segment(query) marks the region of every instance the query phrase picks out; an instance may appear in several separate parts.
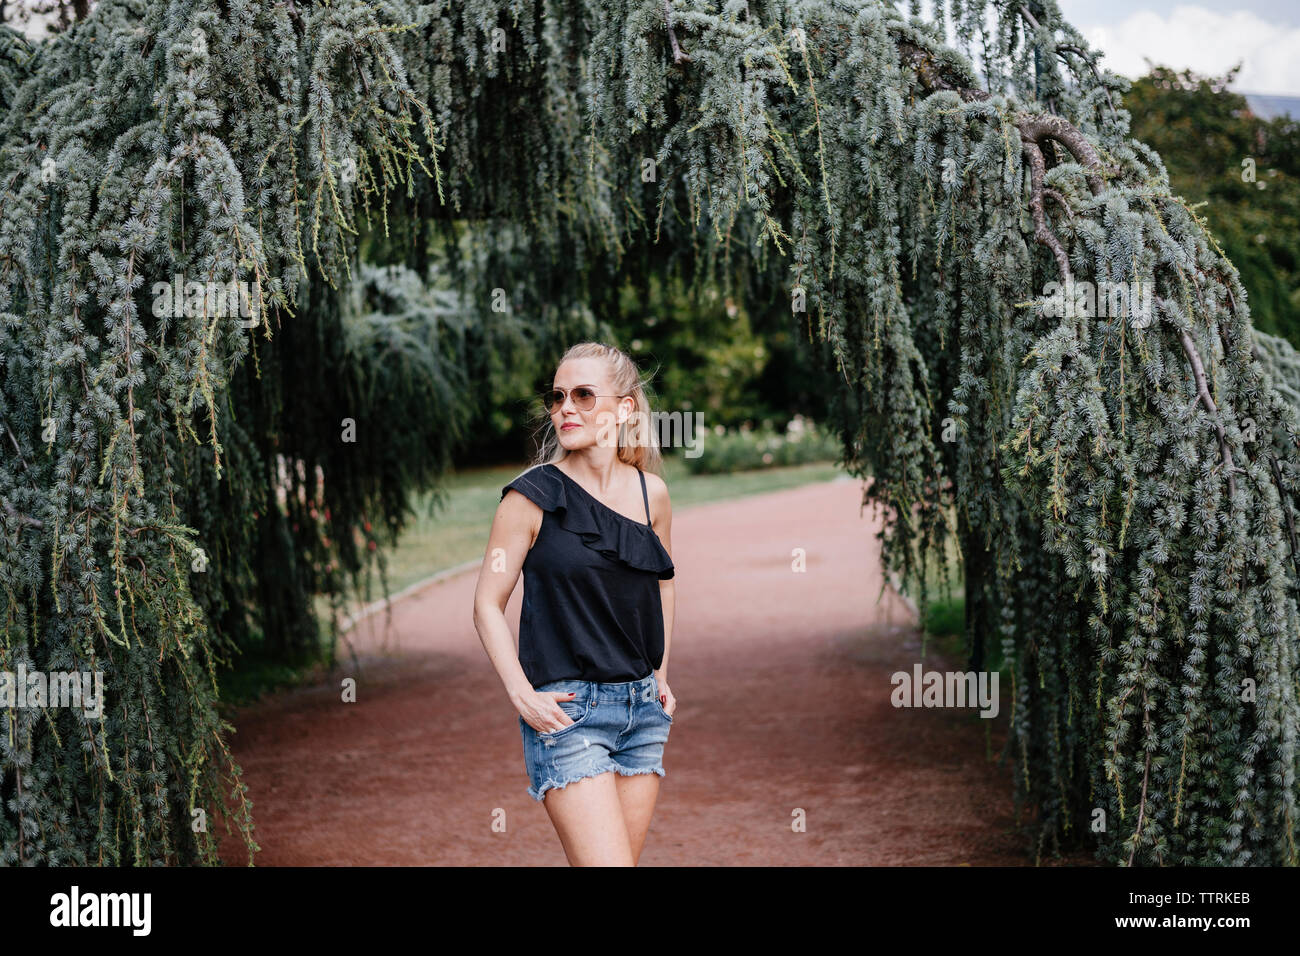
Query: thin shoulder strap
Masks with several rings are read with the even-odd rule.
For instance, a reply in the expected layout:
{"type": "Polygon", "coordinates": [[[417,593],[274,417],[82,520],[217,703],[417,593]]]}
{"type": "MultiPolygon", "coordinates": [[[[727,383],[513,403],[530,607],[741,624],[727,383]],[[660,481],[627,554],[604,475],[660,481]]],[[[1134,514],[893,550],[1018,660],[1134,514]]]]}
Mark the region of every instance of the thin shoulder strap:
{"type": "Polygon", "coordinates": [[[646,487],[646,483],[643,471],[638,468],[646,511],[647,519],[647,525],[652,525],[648,503],[648,493],[646,487]]]}

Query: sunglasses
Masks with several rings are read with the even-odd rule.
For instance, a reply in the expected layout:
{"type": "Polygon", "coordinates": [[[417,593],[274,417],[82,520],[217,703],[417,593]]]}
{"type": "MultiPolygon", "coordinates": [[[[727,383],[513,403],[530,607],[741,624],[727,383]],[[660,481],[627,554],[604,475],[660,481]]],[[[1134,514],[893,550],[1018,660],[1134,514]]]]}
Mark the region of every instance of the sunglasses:
{"type": "Polygon", "coordinates": [[[599,395],[589,386],[578,386],[571,389],[553,388],[543,394],[543,402],[548,413],[552,413],[557,407],[562,406],[567,395],[572,394],[575,406],[582,411],[589,411],[594,408],[595,402],[598,397],[625,397],[620,395],[599,395]]]}

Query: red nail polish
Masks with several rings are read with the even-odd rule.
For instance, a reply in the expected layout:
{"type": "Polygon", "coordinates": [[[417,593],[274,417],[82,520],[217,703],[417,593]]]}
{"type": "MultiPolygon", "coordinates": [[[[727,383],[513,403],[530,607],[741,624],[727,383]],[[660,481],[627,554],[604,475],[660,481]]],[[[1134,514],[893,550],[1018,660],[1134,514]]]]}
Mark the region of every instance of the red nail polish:
{"type": "Polygon", "coordinates": [[[666,695],[661,695],[661,703],[665,704],[666,706],[666,695]]]}
{"type": "Polygon", "coordinates": [[[575,696],[576,692],[569,692],[568,696],[572,697],[575,696]]]}

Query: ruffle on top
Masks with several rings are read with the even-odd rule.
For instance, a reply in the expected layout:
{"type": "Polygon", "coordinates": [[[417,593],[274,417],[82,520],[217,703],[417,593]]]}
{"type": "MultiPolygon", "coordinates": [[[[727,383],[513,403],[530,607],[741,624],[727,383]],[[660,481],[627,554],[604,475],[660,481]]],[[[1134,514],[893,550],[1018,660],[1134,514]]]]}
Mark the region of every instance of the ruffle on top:
{"type": "Polygon", "coordinates": [[[512,487],[547,511],[554,513],[561,529],[578,535],[586,546],[631,568],[655,573],[662,580],[671,579],[675,572],[671,558],[651,526],[620,514],[602,503],[553,465],[548,463],[531,469],[502,488],[501,497],[512,487]]]}

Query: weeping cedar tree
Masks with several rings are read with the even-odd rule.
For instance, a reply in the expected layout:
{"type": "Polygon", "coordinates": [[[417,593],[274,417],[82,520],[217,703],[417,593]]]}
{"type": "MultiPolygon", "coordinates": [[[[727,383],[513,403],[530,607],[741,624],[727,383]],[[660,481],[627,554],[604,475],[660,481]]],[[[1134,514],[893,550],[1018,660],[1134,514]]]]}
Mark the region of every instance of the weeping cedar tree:
{"type": "MultiPolygon", "coordinates": [[[[4,668],[105,672],[103,716],[72,708],[0,708],[0,834],[6,863],[217,862],[215,837],[195,820],[232,819],[254,855],[251,808],[217,716],[214,662],[251,616],[271,635],[329,578],[315,568],[361,568],[372,516],[399,531],[406,491],[435,482],[457,422],[456,374],[493,343],[548,349],[584,333],[620,283],[666,274],[760,302],[783,298],[835,365],[847,463],[885,514],[883,560],[926,599],[927,570],[955,534],[964,560],[971,659],[997,640],[1014,679],[1008,754],[1036,852],[1083,844],[1118,864],[1295,864],[1297,682],[1297,355],[1282,341],[1253,333],[1240,280],[1193,211],[1171,193],[1159,156],[1129,137],[1123,90],[1051,2],[953,3],[932,22],[876,2],[574,3],[105,2],[84,22],[36,50],[0,29],[0,441],[0,591],[4,668]],[[409,322],[384,322],[349,293],[360,221],[375,222],[369,254],[426,275],[428,249],[472,223],[479,253],[442,241],[471,309],[459,326],[404,292],[409,322]],[[266,318],[254,329],[210,309],[158,310],[155,282],[247,281],[266,318]],[[1151,309],[1103,309],[1109,283],[1150,295],[1151,309]]],[[[374,309],[401,273],[363,274],[374,309]]]]}

